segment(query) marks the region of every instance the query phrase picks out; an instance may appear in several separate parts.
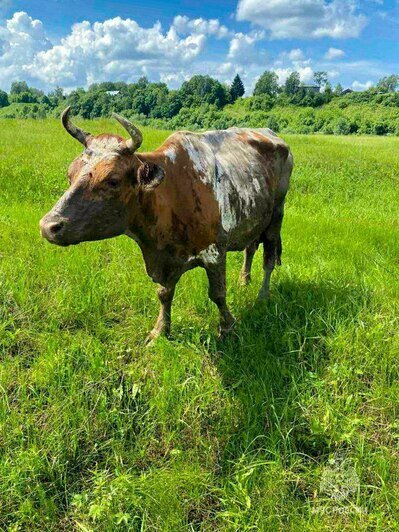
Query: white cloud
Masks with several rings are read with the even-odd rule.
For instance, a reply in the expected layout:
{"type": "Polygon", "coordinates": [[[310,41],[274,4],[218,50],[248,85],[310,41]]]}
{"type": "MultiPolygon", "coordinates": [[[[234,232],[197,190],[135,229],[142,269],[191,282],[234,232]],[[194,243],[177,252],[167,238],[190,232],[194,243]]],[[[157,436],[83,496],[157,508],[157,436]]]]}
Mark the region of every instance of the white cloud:
{"type": "Polygon", "coordinates": [[[92,25],[86,21],[73,26],[71,34],[62,40],[60,44],[38,54],[30,69],[31,73],[36,72],[38,77],[44,81],[51,84],[72,85],[90,83],[94,80],[114,78],[124,79],[138,73],[145,73],[143,66],[151,71],[162,62],[166,70],[170,67],[191,61],[199,55],[204,48],[206,36],[200,33],[191,34],[184,38],[180,38],[175,27],[171,26],[167,33],[163,32],[160,23],[156,23],[152,28],[145,29],[141,27],[133,20],[117,17],[101,23],[97,22],[92,25]]]}
{"type": "Polygon", "coordinates": [[[172,24],[178,33],[185,34],[194,33],[214,36],[218,38],[223,38],[228,37],[231,33],[226,26],[220,24],[219,19],[211,19],[207,20],[202,18],[190,19],[186,16],[177,15],[174,19],[172,24]]]}
{"type": "Polygon", "coordinates": [[[364,83],[360,82],[357,80],[355,80],[352,84],[352,88],[355,90],[359,91],[363,91],[370,88],[375,84],[370,80],[364,83]]]}
{"type": "MultiPolygon", "coordinates": [[[[309,65],[304,67],[298,68],[295,70],[299,73],[301,82],[305,83],[309,83],[313,81],[314,71],[309,65]]],[[[286,81],[287,77],[292,73],[293,69],[291,68],[276,68],[275,71],[279,78],[279,83],[282,84],[286,81]]]]}
{"type": "Polygon", "coordinates": [[[6,86],[13,80],[20,78],[29,79],[29,75],[25,67],[33,61],[35,56],[39,51],[46,50],[51,46],[50,41],[46,38],[42,24],[39,20],[35,20],[23,12],[16,12],[11,19],[7,20],[5,26],[0,26],[0,82],[2,86],[6,86]]]}
{"type": "Polygon", "coordinates": [[[326,53],[324,57],[325,59],[330,60],[334,60],[342,57],[346,54],[345,53],[343,50],[332,47],[330,47],[328,51],[326,53]]]}
{"type": "MultiPolygon", "coordinates": [[[[247,33],[233,32],[215,19],[190,19],[184,16],[177,16],[169,27],[163,28],[159,22],[148,28],[141,27],[136,21],[118,17],[101,22],[91,23],[84,21],[75,25],[58,43],[52,43],[46,34],[42,23],[23,12],[18,12],[4,23],[0,23],[0,88],[8,89],[13,80],[25,80],[32,85],[47,90],[59,85],[69,89],[97,82],[112,80],[134,81],[144,74],[152,81],[160,80],[175,88],[194,74],[208,74],[230,84],[236,72],[242,78],[249,95],[257,79],[264,70],[276,70],[282,83],[292,70],[300,72],[301,80],[307,83],[313,79],[313,70],[331,70],[330,77],[340,75],[347,79],[361,79],[365,71],[369,79],[377,79],[386,73],[387,66],[381,62],[360,60],[353,62],[339,61],[338,48],[330,48],[324,58],[316,63],[299,48],[290,48],[271,57],[262,41],[266,38],[267,32],[261,29],[247,33]],[[211,60],[207,52],[216,39],[223,39],[224,55],[211,60]],[[334,65],[326,58],[327,54],[336,58],[334,65]]],[[[266,7],[259,1],[260,8],[264,10],[283,4],[283,0],[268,0],[266,7]]],[[[320,0],[302,0],[310,5],[324,3],[320,0]]],[[[293,14],[297,13],[294,8],[300,0],[293,0],[293,14]]],[[[241,4],[251,2],[256,0],[241,0],[241,4]]],[[[338,0],[331,0],[330,4],[337,4],[338,0]]]]}
{"type": "Polygon", "coordinates": [[[366,17],[358,12],[355,0],[284,0],[240,0],[237,9],[237,19],[249,21],[270,31],[271,37],[276,39],[295,38],[319,38],[323,37],[342,38],[358,37],[366,23],[366,17]]]}
{"type": "Polygon", "coordinates": [[[292,61],[302,61],[304,58],[304,54],[302,50],[298,48],[292,50],[287,54],[288,58],[292,61]]]}
{"type": "Polygon", "coordinates": [[[68,88],[79,86],[86,86],[90,83],[112,79],[131,81],[144,74],[153,79],[181,79],[182,75],[180,71],[200,56],[209,37],[226,38],[233,34],[216,19],[207,20],[202,18],[191,20],[187,17],[177,16],[168,30],[163,30],[159,21],[149,28],[142,28],[136,21],[119,17],[92,24],[86,21],[73,25],[70,33],[54,46],[46,37],[40,20],[34,20],[24,12],[15,13],[5,26],[0,26],[0,85],[6,89],[11,81],[19,78],[46,88],[58,85],[68,88]]]}
{"type": "Polygon", "coordinates": [[[255,63],[259,61],[264,61],[266,52],[257,50],[255,46],[258,41],[264,39],[264,32],[252,32],[248,34],[236,33],[230,43],[228,55],[228,60],[234,60],[241,64],[255,63]]]}

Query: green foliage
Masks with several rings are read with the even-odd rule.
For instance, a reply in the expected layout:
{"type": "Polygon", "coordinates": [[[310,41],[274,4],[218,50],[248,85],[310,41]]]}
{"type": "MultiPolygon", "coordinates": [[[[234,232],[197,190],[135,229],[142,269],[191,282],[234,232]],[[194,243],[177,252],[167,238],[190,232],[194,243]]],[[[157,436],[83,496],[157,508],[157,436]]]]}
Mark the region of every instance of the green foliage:
{"type": "Polygon", "coordinates": [[[28,86],[26,82],[22,81],[23,82],[13,82],[11,86],[9,98],[10,103],[40,103],[40,99],[44,96],[43,92],[37,89],[28,86]]]}
{"type": "Polygon", "coordinates": [[[230,94],[232,102],[236,101],[236,100],[244,95],[245,91],[244,85],[239,75],[237,74],[234,79],[232,84],[230,88],[230,94]]]}
{"type": "Polygon", "coordinates": [[[300,86],[300,77],[298,72],[294,71],[294,72],[290,73],[286,80],[285,84],[284,85],[284,90],[287,95],[292,96],[296,94],[299,90],[300,86]]]}
{"type": "MultiPolygon", "coordinates": [[[[0,530],[174,531],[327,530],[396,530],[398,511],[399,310],[397,264],[399,253],[398,205],[399,143],[398,138],[285,136],[295,156],[295,171],[287,200],[283,232],[283,266],[273,275],[270,302],[262,306],[253,305],[262,276],[262,252],[255,255],[252,286],[243,287],[237,282],[243,253],[228,254],[228,302],[237,320],[234,336],[221,341],[217,336],[218,310],[208,299],[206,277],[200,269],[185,274],[179,284],[173,311],[172,339],[144,348],[143,341],[157,314],[156,288],[148,277],[137,244],[125,237],[60,249],[40,239],[37,222],[67,187],[66,168],[82,148],[62,130],[58,120],[0,121],[0,175],[4,176],[0,193],[0,530]],[[343,456],[353,464],[357,479],[349,495],[336,498],[345,479],[331,465],[343,456]],[[326,479],[335,479],[333,495],[321,489],[326,479]]],[[[253,111],[259,121],[273,116],[284,129],[291,114],[297,118],[289,124],[320,128],[325,111],[292,107],[274,112],[253,111]]],[[[115,121],[101,119],[90,122],[77,118],[77,123],[87,131],[125,133],[115,121]]],[[[157,148],[169,132],[143,128],[144,151],[157,148]]],[[[249,110],[239,101],[228,110],[245,115],[249,110]]],[[[207,108],[217,121],[223,115],[215,106],[207,108]]]]}
{"type": "Polygon", "coordinates": [[[316,85],[320,87],[325,86],[328,82],[328,76],[327,72],[323,71],[318,71],[314,72],[314,81],[316,85]]]}
{"type": "Polygon", "coordinates": [[[254,89],[254,96],[258,96],[267,95],[272,97],[276,96],[279,91],[278,78],[277,73],[270,71],[265,71],[260,77],[257,82],[254,89]]]}
{"type": "Polygon", "coordinates": [[[341,96],[341,95],[343,91],[342,85],[339,83],[335,86],[334,92],[336,96],[341,96]]]}
{"type": "Polygon", "coordinates": [[[9,100],[8,95],[5,91],[1,90],[0,91],[0,108],[5,107],[9,105],[9,100]]]}
{"type": "Polygon", "coordinates": [[[380,80],[379,86],[362,92],[354,92],[343,95],[340,84],[333,90],[324,72],[316,72],[316,81],[325,87],[323,92],[316,92],[301,84],[298,72],[292,72],[287,79],[283,89],[278,86],[278,77],[274,72],[265,71],[257,82],[253,96],[242,98],[244,88],[238,74],[229,88],[209,76],[198,75],[185,82],[179,90],[170,90],[165,83],[152,83],[144,76],[135,83],[107,82],[92,84],[88,89],[78,88],[66,95],[60,87],[46,95],[22,82],[14,82],[7,100],[7,94],[0,93],[0,116],[11,118],[43,118],[47,116],[58,117],[67,104],[71,106],[73,114],[88,119],[107,117],[114,111],[142,124],[158,128],[177,129],[189,127],[193,129],[221,129],[234,126],[247,127],[264,127],[271,123],[274,129],[284,133],[318,133],[344,135],[350,134],[399,135],[399,92],[393,91],[397,84],[395,74],[380,80]],[[309,116],[315,117],[309,124],[309,116]],[[316,110],[313,116],[310,109],[316,110]]]}
{"type": "Polygon", "coordinates": [[[273,107],[275,102],[271,96],[265,93],[265,94],[253,96],[249,101],[248,109],[255,111],[259,110],[266,111],[270,111],[273,107]]]}
{"type": "Polygon", "coordinates": [[[397,75],[389,75],[391,76],[387,76],[380,79],[377,85],[377,89],[381,91],[386,93],[390,93],[396,91],[399,81],[399,76],[397,75]]]}
{"type": "Polygon", "coordinates": [[[339,117],[336,121],[333,127],[333,130],[334,134],[341,135],[349,135],[350,133],[350,125],[348,120],[344,117],[339,117]]]}
{"type": "Polygon", "coordinates": [[[192,77],[189,81],[184,82],[180,90],[183,107],[197,107],[204,103],[214,105],[218,108],[221,108],[228,103],[230,96],[226,88],[219,82],[209,76],[197,75],[192,77]]]}

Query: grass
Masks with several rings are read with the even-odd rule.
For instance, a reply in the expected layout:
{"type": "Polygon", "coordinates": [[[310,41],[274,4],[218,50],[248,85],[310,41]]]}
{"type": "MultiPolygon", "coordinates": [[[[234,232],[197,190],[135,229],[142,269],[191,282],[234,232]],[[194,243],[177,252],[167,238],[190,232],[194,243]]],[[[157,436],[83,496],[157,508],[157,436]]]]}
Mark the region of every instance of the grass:
{"type": "MultiPolygon", "coordinates": [[[[242,288],[238,282],[241,253],[230,254],[228,262],[228,301],[237,320],[236,335],[224,341],[217,340],[217,311],[207,297],[206,278],[201,270],[190,271],[179,283],[174,305],[173,338],[146,349],[143,341],[158,311],[154,285],[146,275],[138,246],[125,237],[63,249],[48,245],[39,235],[38,221],[66,188],[65,167],[80,150],[55,121],[0,121],[0,528],[11,530],[204,530],[396,530],[399,517],[399,326],[399,225],[399,138],[287,136],[297,162],[288,199],[283,234],[283,265],[272,278],[271,301],[264,307],[253,307],[261,275],[261,254],[255,256],[253,285],[242,288]],[[324,486],[331,477],[333,488],[324,486]]],[[[144,149],[156,148],[168,132],[144,130],[144,149]]],[[[92,131],[121,131],[116,123],[104,120],[84,125],[92,131]]]]}

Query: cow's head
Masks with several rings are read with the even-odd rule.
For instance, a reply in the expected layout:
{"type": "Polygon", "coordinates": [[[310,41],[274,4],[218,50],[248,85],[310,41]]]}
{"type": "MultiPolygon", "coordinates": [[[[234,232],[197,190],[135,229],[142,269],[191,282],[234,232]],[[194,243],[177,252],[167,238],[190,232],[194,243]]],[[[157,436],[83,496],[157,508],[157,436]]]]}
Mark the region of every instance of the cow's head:
{"type": "Polygon", "coordinates": [[[127,229],[129,214],[129,204],[139,189],[148,191],[159,185],[165,174],[161,167],[141,160],[135,153],[142,143],[142,134],[135,126],[125,119],[115,114],[113,115],[131,136],[128,140],[114,135],[104,135],[94,136],[75,126],[69,119],[70,107],[62,113],[62,122],[66,130],[85,147],[84,152],[73,161],[69,168],[68,175],[70,187],[59,200],[53,208],[40,222],[41,233],[49,242],[63,246],[74,244],[84,241],[105,239],[123,234],[127,229]]]}

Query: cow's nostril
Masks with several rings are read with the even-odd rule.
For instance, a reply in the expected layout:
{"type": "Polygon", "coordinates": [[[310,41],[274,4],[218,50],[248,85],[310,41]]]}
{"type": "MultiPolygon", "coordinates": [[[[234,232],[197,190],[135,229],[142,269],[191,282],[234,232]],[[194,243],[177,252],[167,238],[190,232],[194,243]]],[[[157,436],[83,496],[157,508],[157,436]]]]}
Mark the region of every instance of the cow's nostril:
{"type": "Polygon", "coordinates": [[[49,225],[49,231],[54,234],[55,234],[59,233],[62,229],[64,225],[64,223],[62,222],[57,222],[49,225]]]}

